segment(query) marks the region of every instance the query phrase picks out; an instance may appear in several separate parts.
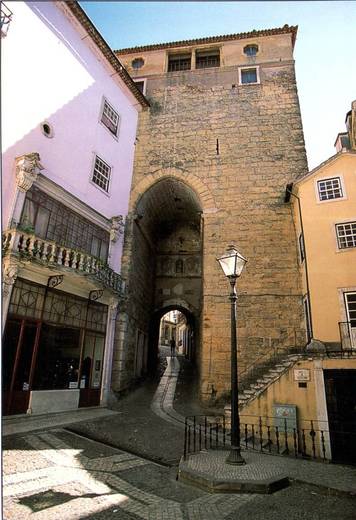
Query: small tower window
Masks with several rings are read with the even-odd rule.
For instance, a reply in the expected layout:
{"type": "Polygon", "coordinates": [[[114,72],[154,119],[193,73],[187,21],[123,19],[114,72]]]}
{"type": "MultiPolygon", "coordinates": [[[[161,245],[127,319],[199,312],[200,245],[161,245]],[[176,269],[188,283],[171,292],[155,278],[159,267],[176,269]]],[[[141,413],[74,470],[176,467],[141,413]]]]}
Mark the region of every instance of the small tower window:
{"type": "Polygon", "coordinates": [[[135,58],[131,63],[133,69],[137,69],[135,70],[142,68],[144,64],[145,63],[143,58],[135,58]]]}
{"type": "Polygon", "coordinates": [[[243,51],[246,56],[256,56],[258,52],[258,46],[254,44],[252,45],[248,45],[244,47],[243,51]]]}

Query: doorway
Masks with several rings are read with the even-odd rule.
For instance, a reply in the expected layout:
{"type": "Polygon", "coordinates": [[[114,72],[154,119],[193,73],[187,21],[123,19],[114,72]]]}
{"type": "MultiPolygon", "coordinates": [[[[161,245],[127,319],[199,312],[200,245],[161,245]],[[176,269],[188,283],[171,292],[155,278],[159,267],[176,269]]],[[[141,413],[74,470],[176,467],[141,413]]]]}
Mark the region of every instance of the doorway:
{"type": "Polygon", "coordinates": [[[338,370],[324,370],[324,374],[328,416],[332,456],[332,460],[336,462],[350,464],[356,464],[356,370],[352,369],[338,370]]]}

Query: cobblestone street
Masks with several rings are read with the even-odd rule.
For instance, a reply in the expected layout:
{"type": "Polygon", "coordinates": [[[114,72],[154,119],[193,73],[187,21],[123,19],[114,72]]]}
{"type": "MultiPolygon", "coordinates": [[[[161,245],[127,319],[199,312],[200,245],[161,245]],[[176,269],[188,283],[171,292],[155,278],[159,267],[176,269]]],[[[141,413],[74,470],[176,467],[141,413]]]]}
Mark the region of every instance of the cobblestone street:
{"type": "MultiPolygon", "coordinates": [[[[290,487],[270,495],[242,494],[211,494],[177,481],[177,464],[182,444],[181,416],[173,407],[174,394],[181,391],[179,411],[184,412],[183,401],[187,399],[189,392],[183,389],[183,379],[178,380],[182,360],[171,360],[161,379],[143,386],[117,404],[119,413],[70,425],[71,432],[53,423],[39,429],[5,436],[3,444],[3,516],[5,520],[20,519],[66,520],[93,519],[200,520],[220,519],[289,520],[315,519],[332,520],[354,520],[356,516],[356,500],[351,491],[356,473],[352,468],[319,464],[283,458],[283,463],[293,481],[290,487]],[[97,439],[89,439],[82,435],[88,435],[97,439]],[[156,463],[160,457],[164,464],[156,463]],[[110,442],[110,446],[102,440],[110,442]]],[[[186,410],[195,403],[187,402],[186,410]]]]}
{"type": "Polygon", "coordinates": [[[3,495],[4,516],[5,520],[30,518],[48,520],[101,519],[194,520],[225,519],[229,520],[250,518],[259,519],[333,519],[353,520],[356,516],[356,499],[346,496],[332,496],[308,484],[295,484],[288,488],[272,495],[209,494],[195,488],[186,486],[176,481],[176,467],[169,468],[87,439],[61,429],[45,431],[7,438],[4,443],[4,466],[3,495]]]}

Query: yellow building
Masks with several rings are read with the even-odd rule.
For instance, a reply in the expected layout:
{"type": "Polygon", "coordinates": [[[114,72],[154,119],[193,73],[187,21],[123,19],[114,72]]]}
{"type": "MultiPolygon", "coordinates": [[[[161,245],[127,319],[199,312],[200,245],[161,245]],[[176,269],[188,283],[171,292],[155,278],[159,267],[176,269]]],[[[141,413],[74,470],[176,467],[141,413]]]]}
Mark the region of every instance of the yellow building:
{"type": "MultiPolygon", "coordinates": [[[[278,414],[295,428],[294,438],[288,425],[289,444],[295,443],[296,450],[308,453],[312,456],[347,463],[356,463],[356,100],[346,118],[347,132],[339,134],[335,143],[337,153],[308,173],[287,186],[285,202],[291,204],[297,237],[307,335],[305,351],[296,355],[286,356],[284,360],[264,373],[255,383],[242,391],[239,400],[242,425],[250,431],[252,426],[263,431],[269,426],[272,432],[276,425],[280,426],[278,414]]],[[[280,431],[284,432],[283,420],[280,431]]]]}
{"type": "Polygon", "coordinates": [[[347,132],[338,135],[335,145],[337,153],[291,185],[287,189],[287,196],[292,196],[295,225],[299,247],[299,261],[303,279],[304,307],[307,327],[308,341],[312,338],[319,340],[329,349],[341,348],[345,350],[356,349],[356,146],[355,142],[356,100],[346,118],[347,132]]]}

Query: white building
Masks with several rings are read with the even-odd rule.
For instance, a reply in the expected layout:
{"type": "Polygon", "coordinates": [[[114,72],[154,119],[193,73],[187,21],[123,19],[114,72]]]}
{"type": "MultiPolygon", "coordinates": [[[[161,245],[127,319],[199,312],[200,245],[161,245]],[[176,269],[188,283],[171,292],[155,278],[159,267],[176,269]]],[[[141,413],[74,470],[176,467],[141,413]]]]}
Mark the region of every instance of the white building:
{"type": "Polygon", "coordinates": [[[120,273],[123,229],[130,191],[138,114],[148,103],[76,1],[62,2],[12,2],[1,6],[2,66],[2,88],[3,258],[4,395],[3,413],[7,414],[51,412],[106,403],[109,395],[115,318],[124,289],[120,273]]]}

